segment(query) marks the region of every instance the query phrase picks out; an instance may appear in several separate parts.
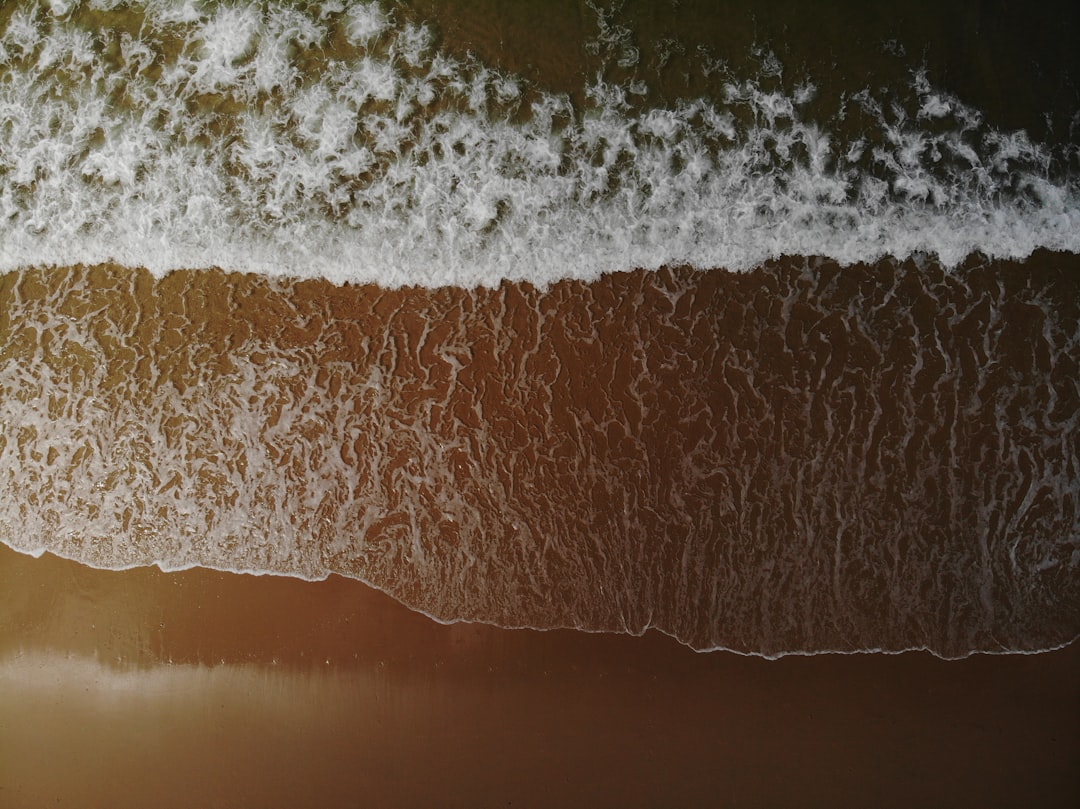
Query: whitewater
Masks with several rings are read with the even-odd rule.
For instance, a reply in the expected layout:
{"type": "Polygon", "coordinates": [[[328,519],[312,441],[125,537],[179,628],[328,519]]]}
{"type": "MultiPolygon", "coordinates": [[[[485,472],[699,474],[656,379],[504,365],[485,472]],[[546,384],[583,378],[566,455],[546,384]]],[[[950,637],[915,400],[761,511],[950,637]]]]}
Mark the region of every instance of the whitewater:
{"type": "MultiPolygon", "coordinates": [[[[916,64],[905,88],[851,91],[837,108],[817,109],[814,76],[790,77],[772,53],[759,53],[757,72],[744,75],[703,57],[692,67],[708,74],[716,96],[651,104],[646,82],[590,76],[580,97],[545,91],[516,76],[441,51],[429,26],[403,19],[378,3],[203,5],[189,1],[135,3],[95,0],[20,4],[4,23],[0,39],[0,269],[112,261],[161,273],[201,267],[386,286],[495,286],[503,279],[545,285],[563,278],[593,279],[606,272],[680,265],[746,270],[783,255],[820,255],[847,264],[928,254],[953,267],[975,251],[994,258],[1024,258],[1037,248],[1080,250],[1080,186],[1070,166],[1076,150],[1043,146],[1021,131],[999,131],[961,100],[935,88],[916,64]],[[96,16],[119,10],[124,24],[95,28],[96,16]]],[[[614,67],[633,66],[638,58],[625,29],[602,25],[590,46],[614,67]]]]}

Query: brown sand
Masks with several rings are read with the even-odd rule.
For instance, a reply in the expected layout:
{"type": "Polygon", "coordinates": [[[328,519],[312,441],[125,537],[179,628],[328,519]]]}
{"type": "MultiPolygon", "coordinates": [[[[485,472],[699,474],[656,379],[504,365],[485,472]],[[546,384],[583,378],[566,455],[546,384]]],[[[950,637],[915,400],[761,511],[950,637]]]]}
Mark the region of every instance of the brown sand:
{"type": "Polygon", "coordinates": [[[35,559],[0,548],[0,807],[341,806],[1071,806],[1080,791],[1080,646],[1041,655],[982,657],[946,662],[924,654],[797,657],[771,661],[723,653],[697,654],[658,634],[638,637],[502,630],[476,625],[441,626],[357,582],[339,578],[317,583],[193,570],[169,575],[154,569],[102,572],[49,556],[35,559]]]}

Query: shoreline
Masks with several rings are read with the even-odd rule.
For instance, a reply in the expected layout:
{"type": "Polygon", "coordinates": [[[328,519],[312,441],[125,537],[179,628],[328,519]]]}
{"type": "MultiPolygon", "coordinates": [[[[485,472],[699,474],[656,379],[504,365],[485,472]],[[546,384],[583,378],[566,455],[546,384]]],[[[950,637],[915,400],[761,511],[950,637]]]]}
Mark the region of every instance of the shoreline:
{"type": "Polygon", "coordinates": [[[36,559],[2,548],[0,568],[6,595],[0,625],[0,804],[7,806],[347,806],[358,801],[394,806],[735,805],[878,805],[1068,806],[1080,783],[1080,646],[1036,655],[983,656],[948,662],[923,654],[788,657],[772,661],[720,652],[700,654],[654,632],[638,637],[438,624],[359,584],[343,579],[310,582],[193,570],[168,575],[151,568],[107,573],[48,556],[36,559]]]}
{"type": "MultiPolygon", "coordinates": [[[[288,580],[307,585],[325,584],[329,587],[338,586],[346,588],[357,586],[368,592],[372,601],[388,600],[393,605],[442,627],[475,627],[482,631],[540,633],[572,633],[585,635],[614,636],[631,638],[660,637],[666,642],[671,641],[697,655],[727,654],[766,661],[776,661],[794,657],[882,655],[887,657],[914,654],[925,654],[943,662],[957,662],[979,657],[1018,656],[1041,655],[1065,650],[1080,642],[1080,635],[1056,645],[1038,649],[973,650],[963,655],[952,657],[945,656],[928,647],[914,647],[898,649],[878,648],[843,650],[794,650],[773,654],[722,647],[696,649],[662,628],[651,626],[640,632],[596,629],[568,626],[508,626],[467,619],[444,619],[412,607],[363,579],[332,572],[321,578],[310,579],[273,571],[224,570],[196,565],[175,569],[165,569],[155,563],[148,565],[134,565],[121,569],[97,568],[45,551],[35,555],[0,544],[0,565],[8,551],[29,559],[44,558],[107,574],[120,574],[137,571],[152,571],[152,576],[181,577],[189,574],[198,578],[223,576],[227,578],[288,580]]],[[[193,661],[198,665],[206,661],[193,661]]]]}

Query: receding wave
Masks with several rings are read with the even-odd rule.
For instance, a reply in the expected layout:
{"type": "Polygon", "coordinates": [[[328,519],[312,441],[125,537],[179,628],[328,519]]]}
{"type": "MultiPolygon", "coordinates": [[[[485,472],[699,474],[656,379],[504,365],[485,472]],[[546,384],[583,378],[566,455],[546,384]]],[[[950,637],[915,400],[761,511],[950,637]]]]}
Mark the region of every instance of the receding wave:
{"type": "Polygon", "coordinates": [[[204,272],[172,273],[164,279],[115,267],[5,275],[0,370],[0,540],[32,554],[48,550],[101,567],[197,565],[319,578],[333,571],[361,579],[442,620],[632,632],[657,627],[700,649],[720,647],[763,653],[927,647],[950,657],[978,650],[1041,649],[1073,639],[1080,613],[1080,447],[1080,298],[1076,260],[1049,255],[1022,265],[972,266],[946,274],[931,264],[842,268],[823,260],[786,262],[751,273],[673,271],[612,274],[592,283],[563,281],[544,292],[508,283],[495,290],[387,290],[204,272]]]}
{"type": "MultiPolygon", "coordinates": [[[[820,255],[846,263],[931,253],[953,267],[975,250],[992,257],[1023,258],[1037,248],[1080,250],[1078,183],[1066,167],[1075,156],[1033,143],[1024,132],[1000,132],[960,99],[935,89],[916,67],[904,89],[854,89],[834,109],[815,108],[817,76],[791,81],[775,57],[762,53],[756,72],[743,75],[704,59],[686,68],[708,74],[714,96],[650,105],[645,83],[593,78],[579,98],[543,91],[518,77],[439,50],[432,30],[373,3],[198,5],[188,2],[90,2],[17,5],[0,33],[0,214],[1,268],[113,261],[161,273],[178,268],[209,267],[395,286],[493,286],[506,279],[545,283],[628,269],[678,265],[748,269],[783,255],[820,255]]],[[[633,64],[637,52],[602,24],[595,39],[621,64],[633,64]]]]}

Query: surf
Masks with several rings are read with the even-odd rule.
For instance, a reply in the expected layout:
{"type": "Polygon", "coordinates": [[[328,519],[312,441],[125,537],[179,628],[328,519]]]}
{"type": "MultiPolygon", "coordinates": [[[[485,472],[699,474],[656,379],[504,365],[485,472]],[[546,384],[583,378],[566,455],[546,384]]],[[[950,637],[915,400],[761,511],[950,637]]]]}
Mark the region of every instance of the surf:
{"type": "MultiPolygon", "coordinates": [[[[833,104],[815,104],[818,78],[808,75],[793,80],[773,54],[762,51],[754,72],[738,72],[702,59],[689,67],[708,76],[713,95],[653,104],[646,83],[596,75],[587,79],[580,97],[545,90],[515,75],[440,50],[434,29],[376,3],[202,7],[183,2],[137,3],[110,27],[91,27],[92,14],[120,14],[112,0],[86,2],[16,6],[0,34],[0,205],[1,271],[28,266],[117,263],[163,274],[179,268],[205,268],[396,287],[494,287],[506,279],[543,286],[565,278],[592,280],[604,273],[682,265],[745,271],[782,255],[817,255],[848,264],[928,254],[951,268],[976,251],[994,258],[1022,259],[1038,248],[1075,252],[1080,246],[1080,197],[1067,152],[1034,142],[1024,131],[1000,131],[959,98],[934,88],[916,64],[905,87],[883,91],[862,87],[833,104]]],[[[610,23],[593,40],[615,66],[634,62],[610,23]]]]}

